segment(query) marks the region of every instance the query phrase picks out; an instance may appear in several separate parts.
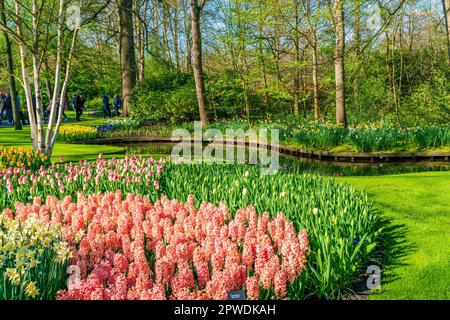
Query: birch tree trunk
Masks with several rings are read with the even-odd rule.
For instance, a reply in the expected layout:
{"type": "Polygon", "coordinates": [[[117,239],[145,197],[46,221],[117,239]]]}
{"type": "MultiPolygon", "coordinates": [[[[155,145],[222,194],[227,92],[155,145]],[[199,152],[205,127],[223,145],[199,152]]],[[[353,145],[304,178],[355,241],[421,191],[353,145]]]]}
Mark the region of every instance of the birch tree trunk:
{"type": "Polygon", "coordinates": [[[37,0],[33,0],[32,5],[32,24],[34,29],[33,40],[32,56],[33,74],[34,94],[35,98],[34,97],[36,112],[37,136],[37,140],[38,148],[41,152],[45,153],[45,142],[44,133],[45,127],[42,100],[42,96],[40,80],[40,67],[39,46],[40,34],[39,30],[40,18],[38,2],[37,0]]]}
{"type": "Polygon", "coordinates": [[[58,102],[60,91],[61,68],[62,62],[63,44],[62,40],[63,40],[64,11],[64,4],[65,0],[60,0],[60,4],[58,18],[57,44],[57,52],[55,74],[54,87],[53,94],[51,98],[50,108],[50,112],[47,131],[46,136],[46,144],[50,149],[50,156],[52,148],[50,146],[54,128],[53,125],[55,121],[56,115],[56,107],[58,102]]]}
{"type": "MultiPolygon", "coordinates": [[[[62,89],[60,84],[62,75],[64,50],[65,18],[67,0],[57,0],[50,2],[35,0],[28,2],[14,0],[15,13],[13,14],[15,27],[15,32],[0,20],[0,26],[2,30],[8,32],[18,44],[23,87],[25,95],[32,140],[34,150],[39,150],[50,158],[52,154],[58,131],[62,121],[71,69],[72,60],[76,44],[77,35],[81,26],[80,19],[75,26],[65,68],[65,74],[62,89]],[[41,78],[40,74],[45,55],[48,54],[49,37],[53,37],[52,33],[55,28],[57,32],[57,47],[55,67],[54,85],[50,91],[50,82],[46,83],[50,98],[48,127],[46,132],[42,100],[41,78]],[[42,20],[42,12],[55,9],[57,16],[56,20],[52,15],[46,22],[42,20]],[[32,73],[33,79],[31,84],[29,67],[32,73]],[[30,87],[34,87],[34,96],[30,87]],[[32,69],[28,64],[31,59],[32,69]],[[32,57],[27,56],[28,52],[32,57]],[[31,26],[26,23],[31,22],[31,26]]],[[[108,2],[101,6],[97,12],[90,18],[86,20],[88,24],[110,3],[108,2]]],[[[14,97],[13,104],[16,101],[14,97]]]]}
{"type": "Polygon", "coordinates": [[[67,89],[68,83],[70,79],[70,74],[74,51],[75,51],[76,41],[78,35],[79,29],[75,29],[73,34],[72,41],[66,65],[65,75],[64,80],[61,91],[59,102],[58,116],[54,132],[50,142],[49,146],[47,146],[48,151],[46,152],[50,155],[52,154],[53,148],[55,144],[58,133],[59,128],[62,122],[64,109],[65,105],[65,98],[67,94],[67,89]]]}
{"type": "MultiPolygon", "coordinates": [[[[21,66],[22,75],[23,87],[25,94],[27,108],[29,120],[32,141],[34,150],[37,150],[38,146],[38,143],[36,127],[36,113],[33,107],[32,102],[32,94],[29,81],[29,77],[27,63],[27,59],[25,43],[22,41],[18,41],[20,62],[21,66]]],[[[24,36],[22,26],[22,21],[18,20],[16,24],[17,32],[19,38],[24,40],[24,36]]],[[[21,5],[15,0],[15,14],[19,17],[23,16],[22,15],[21,5]]]]}

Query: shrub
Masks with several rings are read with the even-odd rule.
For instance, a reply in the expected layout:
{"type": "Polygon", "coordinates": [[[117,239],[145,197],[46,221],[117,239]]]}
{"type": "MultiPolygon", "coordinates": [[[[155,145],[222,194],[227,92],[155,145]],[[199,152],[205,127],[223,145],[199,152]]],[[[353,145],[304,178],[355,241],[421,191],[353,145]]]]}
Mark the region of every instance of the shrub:
{"type": "Polygon", "coordinates": [[[156,75],[149,77],[137,84],[133,92],[131,113],[133,117],[141,119],[146,122],[167,122],[173,124],[195,120],[198,112],[194,79],[191,75],[179,73],[168,73],[166,74],[156,75]]]}
{"type": "Polygon", "coordinates": [[[91,111],[102,112],[103,98],[101,97],[98,97],[88,100],[85,102],[85,106],[86,110],[91,111]]]}
{"type": "MultiPolygon", "coordinates": [[[[206,99],[209,107],[219,119],[229,119],[235,117],[244,115],[244,90],[239,80],[234,77],[225,75],[223,76],[212,76],[206,79],[205,83],[206,93],[206,99]]],[[[253,93],[249,92],[250,105],[254,105],[253,101],[255,97],[253,93]]]]}
{"type": "Polygon", "coordinates": [[[128,131],[137,129],[141,126],[142,120],[139,120],[131,118],[126,118],[124,119],[108,119],[103,121],[103,124],[97,126],[97,131],[100,133],[109,133],[113,131],[128,131]]]}
{"type": "MultiPolygon", "coordinates": [[[[198,105],[194,79],[191,74],[175,73],[164,73],[147,78],[139,83],[133,91],[132,104],[132,115],[136,118],[142,119],[147,122],[178,124],[185,122],[192,122],[199,119],[198,112],[198,105]]],[[[225,76],[221,77],[209,77],[205,79],[206,97],[208,108],[207,112],[219,118],[230,118],[244,114],[243,105],[244,98],[242,84],[241,86],[237,80],[225,76]]],[[[256,105],[256,98],[253,93],[249,92],[249,97],[251,105],[256,105]]]]}

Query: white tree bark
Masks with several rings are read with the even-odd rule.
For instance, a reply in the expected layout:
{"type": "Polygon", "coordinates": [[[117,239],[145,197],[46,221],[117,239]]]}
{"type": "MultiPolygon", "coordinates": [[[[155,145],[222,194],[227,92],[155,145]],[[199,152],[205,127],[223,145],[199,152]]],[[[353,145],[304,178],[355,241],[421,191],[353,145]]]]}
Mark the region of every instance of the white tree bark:
{"type": "Polygon", "coordinates": [[[51,143],[53,132],[54,127],[53,125],[55,121],[57,112],[57,106],[60,92],[61,68],[62,64],[63,42],[63,35],[64,13],[64,6],[65,0],[60,0],[59,9],[58,20],[57,43],[57,53],[55,73],[55,77],[53,94],[51,98],[50,111],[49,119],[45,142],[46,146],[52,148],[51,143]]]}
{"type": "Polygon", "coordinates": [[[40,77],[39,73],[40,69],[39,48],[39,31],[40,19],[39,8],[37,0],[33,0],[32,5],[32,23],[34,30],[33,39],[32,54],[33,74],[33,78],[34,86],[36,115],[37,135],[37,141],[38,147],[37,147],[40,151],[45,153],[44,128],[45,123],[44,119],[44,115],[42,107],[42,98],[40,82],[40,77]]]}
{"type": "MultiPolygon", "coordinates": [[[[21,68],[22,77],[23,81],[23,86],[25,94],[30,126],[31,133],[31,137],[33,144],[34,151],[38,148],[38,143],[36,127],[36,115],[32,103],[32,96],[31,87],[30,87],[28,70],[26,62],[27,60],[25,43],[20,39],[24,39],[22,26],[22,22],[19,20],[17,23],[17,33],[19,40],[18,42],[21,68]]],[[[18,17],[22,17],[21,5],[15,0],[15,10],[18,17]]]]}
{"type": "MultiPolygon", "coordinates": [[[[59,97],[65,97],[70,76],[71,64],[78,34],[78,29],[73,32],[72,40],[66,67],[63,85],[61,87],[64,34],[65,12],[66,0],[59,0],[59,4],[57,28],[57,51],[54,86],[49,109],[50,113],[49,117],[47,130],[45,130],[45,122],[42,101],[40,70],[41,63],[40,54],[41,47],[39,42],[41,25],[38,1],[33,0],[31,10],[33,31],[31,45],[27,46],[23,32],[23,28],[20,20],[17,21],[17,34],[20,58],[23,83],[27,107],[34,150],[39,150],[50,157],[53,151],[54,146],[59,128],[62,121],[64,106],[64,99],[59,97]],[[30,81],[27,60],[27,49],[30,51],[32,60],[32,71],[34,91],[34,100],[30,81]],[[33,99],[35,102],[33,106],[33,99]]],[[[18,17],[22,17],[22,9],[23,5],[20,1],[15,0],[15,10],[18,17]]]]}
{"type": "Polygon", "coordinates": [[[53,135],[47,148],[48,148],[50,154],[52,153],[53,149],[58,133],[59,128],[62,122],[64,107],[64,97],[66,96],[68,83],[70,78],[70,73],[73,56],[76,44],[76,41],[78,33],[78,28],[74,32],[68,59],[66,65],[66,71],[64,81],[62,87],[60,96],[59,103],[58,117],[53,135]]]}

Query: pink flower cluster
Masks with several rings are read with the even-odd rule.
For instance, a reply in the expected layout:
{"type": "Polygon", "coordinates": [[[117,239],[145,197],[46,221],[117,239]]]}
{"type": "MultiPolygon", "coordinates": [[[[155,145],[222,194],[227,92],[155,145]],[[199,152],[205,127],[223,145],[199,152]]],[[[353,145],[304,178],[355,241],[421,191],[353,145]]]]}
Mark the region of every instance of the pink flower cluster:
{"type": "Polygon", "coordinates": [[[112,190],[125,190],[137,194],[158,195],[159,185],[158,180],[163,169],[163,165],[171,158],[156,161],[152,158],[145,158],[135,155],[121,159],[113,159],[107,160],[100,155],[96,161],[92,162],[86,160],[75,163],[58,164],[54,163],[48,167],[41,166],[39,170],[34,171],[26,168],[23,164],[21,167],[0,169],[0,203],[4,204],[13,201],[27,202],[29,198],[38,196],[44,198],[48,195],[56,195],[61,197],[69,195],[76,195],[79,190],[88,193],[106,192],[112,190]]]}
{"type": "Polygon", "coordinates": [[[296,233],[293,224],[281,213],[272,219],[265,213],[259,217],[253,207],[239,210],[232,219],[227,207],[222,203],[219,207],[205,202],[196,210],[192,196],[185,204],[164,197],[153,205],[147,197],[129,195],[125,197],[119,192],[86,196],[79,193],[77,203],[72,203],[70,196],[61,201],[49,196],[43,205],[38,197],[32,205],[16,204],[16,217],[21,221],[34,214],[47,222],[62,224],[65,237],[73,249],[73,264],[79,268],[81,281],[58,294],[58,299],[216,299],[226,299],[228,291],[246,289],[248,298],[257,300],[260,296],[260,290],[271,290],[273,297],[285,298],[288,284],[301,275],[305,267],[309,249],[307,234],[303,231],[296,233]]]}

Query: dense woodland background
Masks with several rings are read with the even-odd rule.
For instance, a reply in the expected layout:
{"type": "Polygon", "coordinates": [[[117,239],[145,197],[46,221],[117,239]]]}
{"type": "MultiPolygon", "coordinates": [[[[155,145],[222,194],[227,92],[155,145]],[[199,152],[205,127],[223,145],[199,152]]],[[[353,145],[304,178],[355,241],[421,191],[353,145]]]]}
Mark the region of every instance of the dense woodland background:
{"type": "MultiPolygon", "coordinates": [[[[173,124],[199,119],[205,111],[203,120],[211,122],[225,119],[238,118],[252,121],[291,116],[300,121],[318,120],[346,125],[361,125],[382,122],[397,126],[440,125],[450,123],[450,50],[448,28],[450,0],[341,1],[279,0],[119,0],[109,1],[65,1],[65,8],[72,4],[81,4],[83,24],[76,37],[71,71],[66,93],[69,97],[77,91],[83,94],[89,108],[100,109],[102,95],[120,93],[125,96],[126,112],[155,123],[169,122],[173,124]]],[[[28,16],[29,30],[25,27],[23,37],[39,44],[39,68],[43,106],[48,105],[53,91],[57,58],[58,0],[0,0],[4,2],[6,23],[13,31],[19,19],[15,12],[17,2],[25,13],[22,22],[26,25],[28,16]],[[35,2],[41,9],[41,25],[34,29],[31,22],[33,15],[27,11],[35,2]]],[[[9,92],[5,40],[1,36],[0,49],[0,90],[9,92]]],[[[67,63],[74,31],[65,26],[63,30],[62,67],[67,63]]],[[[20,77],[19,49],[12,34],[12,50],[19,92],[23,96],[20,77]]]]}

